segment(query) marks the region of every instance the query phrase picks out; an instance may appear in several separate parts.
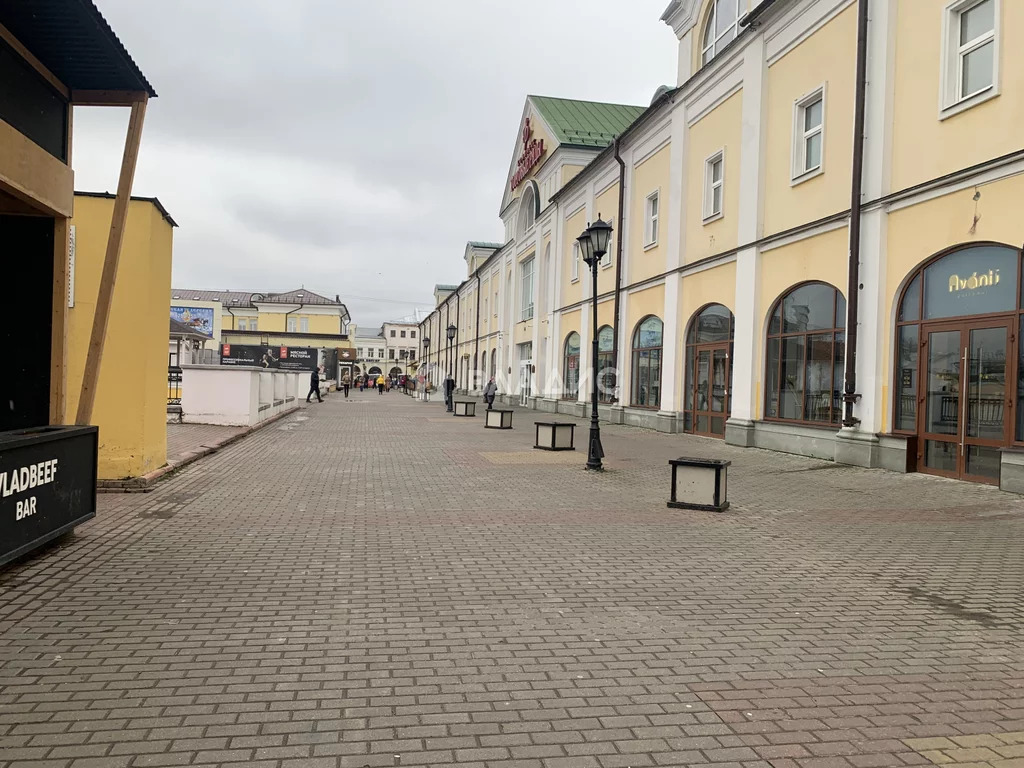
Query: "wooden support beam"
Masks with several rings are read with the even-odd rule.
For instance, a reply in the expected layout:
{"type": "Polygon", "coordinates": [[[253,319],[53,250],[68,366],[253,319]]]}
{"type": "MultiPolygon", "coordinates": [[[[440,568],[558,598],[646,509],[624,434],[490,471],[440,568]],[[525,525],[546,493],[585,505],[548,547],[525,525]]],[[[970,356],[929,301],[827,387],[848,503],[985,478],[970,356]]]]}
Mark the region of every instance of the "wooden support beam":
{"type": "Polygon", "coordinates": [[[51,332],[50,412],[49,417],[51,425],[64,425],[66,418],[67,386],[67,325],[69,246],[70,220],[66,218],[54,218],[53,282],[52,297],[51,332]]]}
{"type": "Polygon", "coordinates": [[[119,179],[91,333],[76,420],[76,425],[88,425],[91,421],[114,289],[138,155],[147,101],[142,99],[132,105],[119,179]]]}
{"type": "Polygon", "coordinates": [[[147,94],[143,91],[95,90],[71,90],[70,96],[71,103],[75,106],[129,106],[147,99],[147,94]]]}

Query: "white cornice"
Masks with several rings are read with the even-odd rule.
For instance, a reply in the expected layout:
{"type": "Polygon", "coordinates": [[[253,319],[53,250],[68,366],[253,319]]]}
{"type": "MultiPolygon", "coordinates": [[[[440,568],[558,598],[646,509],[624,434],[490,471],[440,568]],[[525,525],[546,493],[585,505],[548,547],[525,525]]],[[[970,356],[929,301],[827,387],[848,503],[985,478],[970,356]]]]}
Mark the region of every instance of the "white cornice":
{"type": "Polygon", "coordinates": [[[701,0],[673,0],[661,16],[662,21],[671,26],[677,37],[681,38],[696,25],[697,19],[701,4],[701,0]]]}

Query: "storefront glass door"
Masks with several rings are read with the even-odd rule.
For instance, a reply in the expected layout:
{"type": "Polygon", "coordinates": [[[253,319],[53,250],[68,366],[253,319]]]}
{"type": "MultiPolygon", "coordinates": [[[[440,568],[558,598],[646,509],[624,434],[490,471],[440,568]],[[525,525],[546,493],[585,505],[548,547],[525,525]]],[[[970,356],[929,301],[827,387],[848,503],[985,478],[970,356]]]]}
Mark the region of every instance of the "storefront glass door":
{"type": "Polygon", "coordinates": [[[729,343],[715,345],[701,345],[696,348],[694,363],[695,368],[692,378],[692,392],[693,414],[692,431],[697,434],[719,437],[723,437],[725,433],[725,422],[729,415],[729,384],[730,380],[729,363],[729,343]]]}
{"type": "Polygon", "coordinates": [[[988,320],[967,324],[945,324],[925,325],[923,329],[921,412],[919,457],[923,471],[955,478],[993,483],[998,482],[1000,457],[999,448],[1009,439],[1007,414],[1010,409],[1007,388],[1007,369],[1010,334],[1009,321],[988,320]]]}

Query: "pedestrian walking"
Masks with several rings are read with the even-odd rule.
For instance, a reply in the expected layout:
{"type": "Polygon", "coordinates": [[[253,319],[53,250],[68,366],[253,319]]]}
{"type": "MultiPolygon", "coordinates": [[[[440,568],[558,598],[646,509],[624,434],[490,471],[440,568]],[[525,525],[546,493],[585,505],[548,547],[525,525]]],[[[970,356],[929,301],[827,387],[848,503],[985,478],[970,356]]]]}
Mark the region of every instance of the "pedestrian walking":
{"type": "Polygon", "coordinates": [[[453,393],[455,388],[455,382],[450,373],[448,374],[444,382],[445,404],[450,408],[452,404],[453,393]]]}
{"type": "Polygon", "coordinates": [[[386,381],[382,374],[377,377],[376,383],[379,395],[382,395],[384,391],[386,385],[386,381]]]}
{"type": "Polygon", "coordinates": [[[485,387],[483,393],[483,397],[487,405],[487,410],[492,410],[497,391],[497,388],[494,377],[492,376],[485,387]]]}
{"type": "Polygon", "coordinates": [[[312,371],[310,381],[310,389],[305,402],[310,403],[312,395],[315,394],[318,402],[322,403],[323,401],[320,394],[320,373],[318,368],[317,370],[312,371]]]}
{"type": "Polygon", "coordinates": [[[351,384],[351,380],[349,372],[345,372],[342,377],[342,385],[344,396],[347,399],[349,396],[349,392],[351,384]]]}

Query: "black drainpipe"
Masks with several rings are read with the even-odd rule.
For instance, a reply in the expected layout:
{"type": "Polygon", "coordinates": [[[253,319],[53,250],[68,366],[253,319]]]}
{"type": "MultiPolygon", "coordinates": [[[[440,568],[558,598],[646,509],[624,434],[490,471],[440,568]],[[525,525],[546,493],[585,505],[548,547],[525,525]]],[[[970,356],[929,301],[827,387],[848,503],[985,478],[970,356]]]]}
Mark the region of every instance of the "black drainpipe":
{"type": "MultiPolygon", "coordinates": [[[[623,229],[626,172],[625,164],[620,155],[620,141],[617,136],[614,142],[614,157],[620,168],[618,206],[616,223],[619,229],[619,235],[615,240],[616,253],[615,258],[615,288],[613,314],[613,345],[612,356],[616,374],[616,392],[621,391],[621,383],[618,379],[620,369],[619,362],[619,347],[618,343],[619,331],[621,282],[622,278],[623,229]]],[[[614,396],[612,403],[617,405],[618,399],[614,396]]],[[[595,334],[599,329],[594,329],[595,334]]]]}
{"type": "Polygon", "coordinates": [[[845,361],[844,416],[841,424],[845,427],[853,427],[861,422],[853,414],[855,404],[862,396],[857,393],[856,360],[860,274],[861,210],[866,90],[867,39],[869,19],[868,14],[869,0],[858,0],[858,18],[855,103],[849,250],[845,361]]]}

